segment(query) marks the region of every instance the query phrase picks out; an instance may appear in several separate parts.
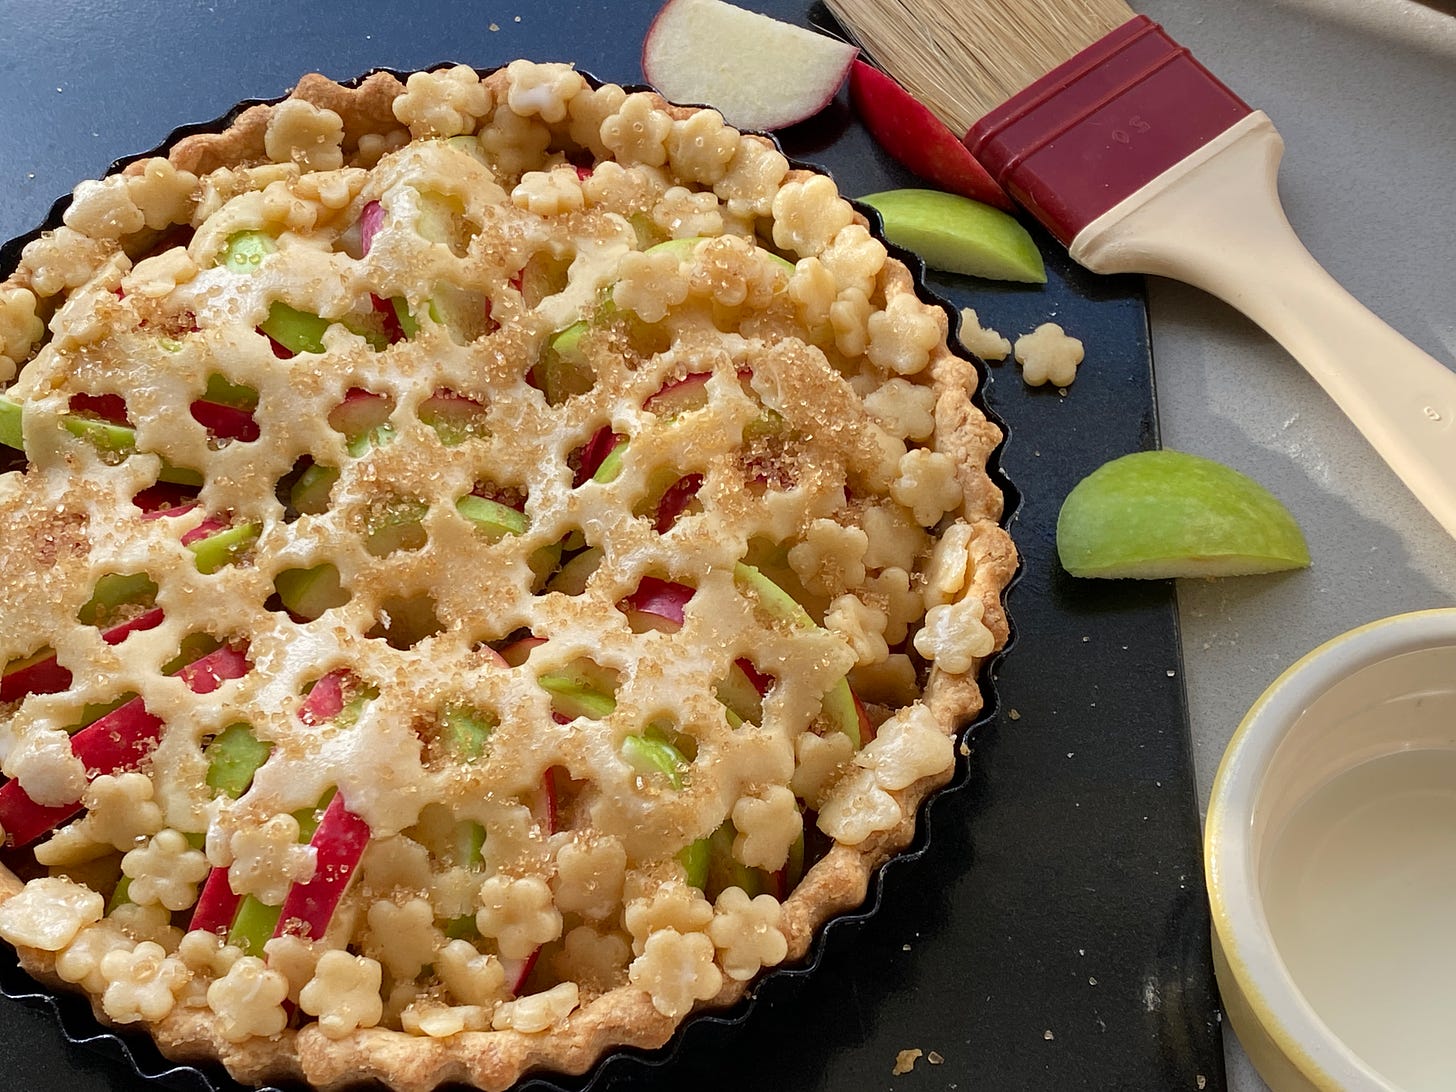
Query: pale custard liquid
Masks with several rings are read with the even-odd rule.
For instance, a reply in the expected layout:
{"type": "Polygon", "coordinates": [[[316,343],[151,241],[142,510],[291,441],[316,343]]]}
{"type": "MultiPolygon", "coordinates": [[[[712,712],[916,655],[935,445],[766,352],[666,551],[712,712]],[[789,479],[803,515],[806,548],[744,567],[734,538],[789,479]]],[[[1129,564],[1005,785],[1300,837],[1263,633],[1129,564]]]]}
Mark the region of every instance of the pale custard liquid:
{"type": "Polygon", "coordinates": [[[1322,1020],[1374,1070],[1408,1092],[1456,1090],[1456,749],[1402,751],[1370,761],[1339,775],[1297,808],[1274,842],[1261,878],[1271,932],[1291,975],[1322,1020]]]}

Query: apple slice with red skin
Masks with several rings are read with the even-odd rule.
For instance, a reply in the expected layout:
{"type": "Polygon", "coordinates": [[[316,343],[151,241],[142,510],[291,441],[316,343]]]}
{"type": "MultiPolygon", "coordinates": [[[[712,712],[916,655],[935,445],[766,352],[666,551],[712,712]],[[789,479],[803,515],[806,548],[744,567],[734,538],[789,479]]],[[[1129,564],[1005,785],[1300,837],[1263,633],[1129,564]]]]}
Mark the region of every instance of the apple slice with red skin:
{"type": "Polygon", "coordinates": [[[659,534],[666,534],[689,508],[695,499],[703,484],[703,474],[693,473],[681,477],[666,490],[658,504],[654,525],[655,531],[659,534]]]}
{"type": "Polygon", "coordinates": [[[360,219],[360,243],[362,254],[366,256],[370,253],[375,237],[382,228],[385,220],[385,212],[380,202],[376,201],[370,201],[362,208],[360,219]]]}
{"type": "MultiPolygon", "coordinates": [[[[0,701],[13,701],[30,694],[48,694],[65,690],[72,684],[73,676],[69,670],[59,665],[54,651],[42,655],[38,654],[23,661],[8,666],[0,680],[0,701]]],[[[114,646],[125,640],[131,633],[144,631],[160,625],[163,619],[163,609],[154,607],[130,619],[107,628],[100,633],[105,644],[114,646]]]]}
{"type": "Polygon", "coordinates": [[[1013,213],[1013,202],[956,135],[888,74],[858,59],[851,68],[849,83],[851,103],[857,115],[880,146],[907,169],[936,187],[1013,213]]]}
{"type": "Polygon", "coordinates": [[[394,437],[394,428],[388,421],[394,407],[387,396],[371,392],[361,388],[350,388],[342,402],[329,412],[327,419],[330,427],[344,435],[347,452],[357,458],[367,453],[371,447],[382,446],[394,437]]]}
{"type": "Polygon", "coordinates": [[[198,502],[196,489],[176,484],[159,481],[134,495],[132,502],[142,513],[143,519],[152,519],[181,514],[195,506],[198,502]]]}
{"type": "Polygon", "coordinates": [[[508,666],[518,667],[524,664],[533,649],[546,643],[546,639],[533,636],[526,636],[511,642],[500,649],[499,654],[501,658],[508,666]]]}
{"type": "MultiPolygon", "coordinates": [[[[71,740],[72,753],[85,764],[89,779],[103,773],[112,774],[133,770],[147,758],[159,742],[163,722],[146,710],[141,698],[134,698],[76,733],[71,740]]],[[[8,845],[24,846],[83,810],[81,801],[52,807],[35,803],[15,779],[0,785],[0,825],[5,832],[8,845]]],[[[243,651],[224,646],[181,668],[176,674],[194,694],[205,695],[214,692],[224,680],[240,678],[251,667],[243,651]]]]}
{"type": "Polygon", "coordinates": [[[635,632],[642,632],[648,629],[657,629],[673,632],[683,625],[686,605],[697,591],[693,587],[644,575],[635,591],[621,601],[619,605],[635,632]]]}
{"type": "Polygon", "coordinates": [[[260,428],[252,412],[242,408],[205,400],[198,400],[191,403],[189,408],[191,416],[215,437],[221,440],[235,440],[241,442],[256,441],[260,435],[260,428]]]}
{"type": "Polygon", "coordinates": [[[230,885],[227,867],[214,867],[209,872],[201,889],[188,926],[189,930],[199,930],[221,935],[231,928],[243,899],[242,895],[234,893],[230,885]]]}
{"type": "Polygon", "coordinates": [[[667,0],[647,31],[642,50],[642,71],[664,96],[676,102],[710,103],[720,111],[728,123],[741,129],[768,130],[780,128],[814,116],[832,101],[858,51],[856,46],[716,0],[667,0]]]}
{"type": "Polygon", "coordinates": [[[309,842],[316,854],[316,867],[312,879],[293,883],[285,897],[273,936],[296,935],[306,938],[322,938],[371,838],[370,828],[364,820],[348,809],[342,793],[335,793],[309,842]]]}
{"type": "Polygon", "coordinates": [[[708,399],[706,387],[713,373],[705,372],[690,374],[681,379],[667,383],[644,402],[643,408],[660,417],[672,419],[707,405],[708,399]]]}
{"type": "MultiPolygon", "coordinates": [[[[271,745],[257,739],[249,727],[242,723],[230,726],[212,740],[205,750],[209,763],[206,783],[215,790],[235,799],[243,794],[258,769],[271,753],[271,745]]],[[[194,907],[189,929],[221,934],[229,930],[244,897],[233,892],[228,879],[228,869],[214,867],[208,874],[194,907]]]]}
{"type": "Polygon", "coordinates": [[[613,479],[620,468],[620,457],[628,442],[626,437],[614,432],[610,425],[603,425],[594,433],[581,450],[580,461],[573,479],[573,488],[578,488],[590,481],[607,482],[613,479]]]}

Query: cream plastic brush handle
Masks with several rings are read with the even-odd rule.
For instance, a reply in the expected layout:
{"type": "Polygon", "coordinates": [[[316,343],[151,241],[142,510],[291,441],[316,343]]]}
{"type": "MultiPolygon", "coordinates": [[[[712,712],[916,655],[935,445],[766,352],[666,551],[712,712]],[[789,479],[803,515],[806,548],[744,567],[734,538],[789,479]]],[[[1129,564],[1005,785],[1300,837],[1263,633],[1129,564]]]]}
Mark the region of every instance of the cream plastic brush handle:
{"type": "Polygon", "coordinates": [[[1266,115],[1255,111],[1078,232],[1069,249],[1073,258],[1097,273],[1139,272],[1166,276],[1200,287],[1235,307],[1272,335],[1320,384],[1449,534],[1456,538],[1456,373],[1409,342],[1353,298],[1308,253],[1290,226],[1278,199],[1276,177],[1284,143],[1266,115]]]}

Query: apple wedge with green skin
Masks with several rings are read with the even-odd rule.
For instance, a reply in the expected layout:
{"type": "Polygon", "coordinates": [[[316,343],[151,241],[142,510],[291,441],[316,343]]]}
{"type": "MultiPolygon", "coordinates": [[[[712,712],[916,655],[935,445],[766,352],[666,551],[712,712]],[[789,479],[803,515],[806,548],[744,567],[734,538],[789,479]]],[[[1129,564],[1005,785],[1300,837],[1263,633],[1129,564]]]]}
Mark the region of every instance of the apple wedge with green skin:
{"type": "MultiPolygon", "coordinates": [[[[681,261],[690,261],[699,246],[718,237],[712,236],[695,236],[667,240],[648,247],[645,253],[666,253],[675,255],[681,261]]],[[[795,263],[759,245],[756,250],[771,260],[789,274],[793,274],[796,268],[795,263]]]]}
{"type": "Polygon", "coordinates": [[[209,517],[181,536],[181,543],[192,553],[197,570],[205,575],[214,573],[234,561],[256,542],[261,529],[259,524],[248,523],[232,526],[219,517],[209,517]]]}
{"type": "Polygon", "coordinates": [[[342,585],[339,570],[329,561],[310,568],[284,570],[275,577],[274,586],[283,605],[296,620],[312,621],[320,617],[328,610],[348,602],[350,597],[342,585]]]}
{"type": "MultiPolygon", "coordinates": [[[[159,742],[164,723],[148,711],[140,698],[134,698],[77,732],[71,739],[72,753],[84,762],[89,779],[104,773],[112,774],[134,770],[148,758],[159,742]]],[[[47,807],[34,802],[15,779],[0,785],[0,828],[4,829],[8,846],[25,846],[83,810],[82,802],[47,807]]],[[[244,652],[225,645],[175,672],[195,695],[212,694],[224,680],[239,678],[251,668],[244,652]]]]}
{"type": "Polygon", "coordinates": [[[468,520],[493,543],[509,535],[520,535],[529,528],[529,518],[525,513],[496,500],[471,494],[467,494],[456,501],[456,511],[468,520]]]}
{"type": "Polygon", "coordinates": [[[428,540],[423,521],[428,512],[428,504],[418,500],[397,501],[372,514],[366,525],[364,544],[367,552],[376,557],[384,557],[397,551],[410,551],[422,548],[428,540]]]}
{"type": "Polygon", "coordinates": [[[684,782],[683,773],[688,764],[683,753],[667,741],[644,734],[624,736],[619,746],[619,755],[640,777],[648,778],[662,777],[673,790],[681,790],[684,782]]]}
{"type": "Polygon", "coordinates": [[[599,720],[610,715],[617,708],[614,698],[580,679],[569,675],[547,674],[537,678],[538,685],[550,694],[553,714],[561,724],[579,718],[599,720]]]}
{"type": "Polygon", "coordinates": [[[330,494],[339,477],[340,472],[337,468],[315,463],[308,466],[295,481],[289,491],[289,504],[298,514],[321,515],[327,511],[330,494]]]}
{"type": "Polygon", "coordinates": [[[714,104],[728,123],[740,129],[773,130],[807,119],[829,105],[859,50],[842,41],[716,0],[670,0],[660,10],[644,38],[641,63],[646,78],[667,98],[676,102],[714,104]]]}
{"type": "Polygon", "coordinates": [[[257,272],[266,257],[278,250],[277,242],[269,233],[260,230],[246,229],[235,233],[228,237],[217,263],[234,273],[248,275],[257,272]]]}
{"type": "Polygon", "coordinates": [[[540,389],[550,405],[559,406],[570,397],[587,393],[592,389],[596,377],[583,353],[581,343],[590,326],[584,321],[578,321],[555,334],[528,376],[528,382],[540,389]]]}
{"type": "Polygon", "coordinates": [[[1302,531],[1288,510],[1266,488],[1230,467],[1193,455],[1166,449],[1131,454],[1106,463],[1076,485],[1061,506],[1057,527],[1058,554],[1064,568],[1074,576],[1114,578],[1212,577],[1269,573],[1307,567],[1311,560],[1302,531]]]}
{"type": "MultiPolygon", "coordinates": [[[[753,594],[769,615],[786,621],[799,628],[816,629],[820,628],[804,608],[786,592],[753,566],[740,562],[735,568],[735,580],[739,586],[753,594]]],[[[863,707],[851,690],[846,678],[840,678],[824,696],[822,710],[833,725],[849,738],[855,749],[859,750],[871,737],[868,719],[863,707]]]]}
{"type": "Polygon", "coordinates": [[[859,59],[851,67],[849,82],[851,106],[868,131],[886,152],[916,175],[940,189],[1011,212],[1016,208],[1009,197],[955,134],[889,75],[859,59]]]}
{"type": "Polygon", "coordinates": [[[1000,209],[954,194],[924,189],[898,189],[864,196],[858,199],[880,213],[886,237],[893,243],[919,255],[930,268],[996,280],[1043,284],[1047,280],[1042,256],[1033,238],[1015,218],[1000,209]]]}

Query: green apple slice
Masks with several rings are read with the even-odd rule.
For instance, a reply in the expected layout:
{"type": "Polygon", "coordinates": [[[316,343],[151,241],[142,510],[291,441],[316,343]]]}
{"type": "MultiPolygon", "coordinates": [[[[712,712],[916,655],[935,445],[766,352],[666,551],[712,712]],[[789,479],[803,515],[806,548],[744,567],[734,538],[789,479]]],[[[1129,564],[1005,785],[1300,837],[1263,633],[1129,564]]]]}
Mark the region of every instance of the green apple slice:
{"type": "Polygon", "coordinates": [[[492,499],[467,494],[456,501],[456,510],[494,543],[508,535],[518,535],[524,533],[530,524],[526,514],[492,499]]]}
{"type": "Polygon", "coordinates": [[[258,739],[249,725],[237,722],[223,730],[206,747],[204,752],[209,764],[205,782],[209,787],[234,799],[240,797],[250,784],[254,775],[271,753],[272,744],[258,739]]]}
{"type": "Polygon", "coordinates": [[[265,257],[277,251],[277,242],[264,231],[252,229],[237,232],[228,237],[218,262],[232,272],[240,274],[250,274],[257,271],[265,257]]]}
{"type": "MultiPolygon", "coordinates": [[[[460,761],[470,763],[477,761],[483,753],[490,735],[496,726],[494,718],[470,708],[451,704],[445,708],[440,715],[438,733],[448,752],[460,761]]],[[[478,846],[475,854],[478,858],[478,846]]]]}
{"type": "Polygon", "coordinates": [[[22,404],[0,394],[0,445],[19,451],[24,451],[22,420],[23,414],[22,404]]]}
{"type": "Polygon", "coordinates": [[[1045,284],[1046,276],[1041,254],[1033,238],[1015,218],[1000,210],[965,197],[933,190],[899,189],[864,196],[860,200],[880,212],[888,240],[916,253],[932,268],[998,280],[1045,284]]]}
{"type": "Polygon", "coordinates": [[[122,606],[153,605],[158,591],[158,586],[146,572],[140,573],[107,573],[96,580],[91,598],[78,610],[77,617],[79,621],[92,626],[110,625],[113,614],[122,606]]]}
{"type": "Polygon", "coordinates": [[[688,764],[681,751],[666,741],[646,734],[625,736],[619,746],[619,754],[635,772],[644,777],[663,776],[672,789],[679,790],[683,787],[683,771],[688,764]]]}
{"type": "Polygon", "coordinates": [[[340,474],[339,469],[318,464],[312,464],[300,475],[290,490],[290,504],[299,514],[320,515],[327,511],[330,493],[340,474]]]}
{"type": "Polygon", "coordinates": [[[256,541],[260,532],[259,524],[248,523],[230,527],[188,544],[186,548],[193,553],[195,565],[200,573],[212,574],[229,564],[256,541]]]}
{"type": "Polygon", "coordinates": [[[553,336],[536,367],[535,376],[548,403],[553,406],[561,405],[571,396],[589,393],[595,381],[595,376],[581,349],[582,336],[589,330],[586,321],[578,321],[553,336]]]}
{"type": "MultiPolygon", "coordinates": [[[[647,253],[671,253],[681,261],[690,260],[698,246],[716,237],[710,236],[670,239],[647,248],[647,253]]],[[[792,274],[796,268],[794,263],[763,247],[755,247],[758,251],[792,274]]]]}
{"type": "Polygon", "coordinates": [[[323,336],[332,322],[319,316],[301,311],[281,302],[274,302],[270,307],[268,316],[258,328],[285,348],[294,353],[320,354],[324,352],[323,336]]]}
{"type": "MultiPolygon", "coordinates": [[[[770,615],[787,621],[801,628],[820,628],[802,605],[754,566],[739,562],[735,567],[735,581],[754,593],[763,607],[770,615]]],[[[836,728],[850,739],[857,751],[865,743],[858,711],[846,678],[841,678],[832,686],[823,699],[822,710],[836,728]]]]}
{"type": "Polygon", "coordinates": [[[284,606],[292,613],[307,620],[316,619],[328,610],[348,602],[350,597],[342,585],[339,570],[331,563],[324,563],[307,569],[299,568],[284,570],[275,577],[274,586],[284,606]]]}
{"type": "MultiPolygon", "coordinates": [[[[93,444],[103,454],[119,462],[137,451],[135,432],[131,427],[73,415],[62,417],[62,424],[70,434],[93,444]]],[[[23,405],[0,394],[0,445],[23,452],[23,405]]],[[[202,476],[194,470],[173,467],[164,462],[158,476],[158,480],[176,484],[201,486],[202,476]]]]}
{"type": "Polygon", "coordinates": [[[553,711],[570,720],[578,717],[599,720],[609,716],[616,708],[614,698],[591,687],[579,680],[568,675],[546,674],[538,678],[538,684],[552,696],[553,711]]]}
{"type": "Polygon", "coordinates": [[[1304,536],[1291,514],[1268,490],[1240,472],[1202,457],[1165,449],[1131,454],[1108,462],[1080,482],[1065,499],[1058,518],[1057,545],[1062,566],[1074,576],[1116,578],[1212,577],[1276,572],[1309,566],[1310,559],[1304,536]]]}

